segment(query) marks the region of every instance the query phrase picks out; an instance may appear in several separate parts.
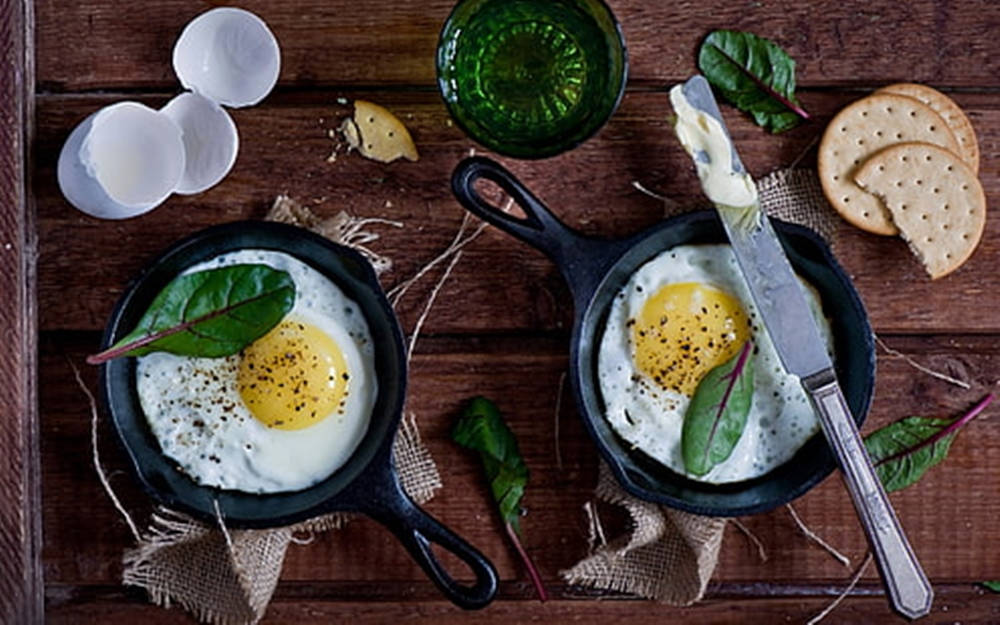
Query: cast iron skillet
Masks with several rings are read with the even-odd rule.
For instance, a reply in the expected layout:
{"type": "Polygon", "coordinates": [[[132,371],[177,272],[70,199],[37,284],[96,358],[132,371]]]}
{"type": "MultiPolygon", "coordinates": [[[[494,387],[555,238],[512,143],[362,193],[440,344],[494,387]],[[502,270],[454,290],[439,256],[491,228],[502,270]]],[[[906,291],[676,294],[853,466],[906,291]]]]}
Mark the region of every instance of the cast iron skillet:
{"type": "Polygon", "coordinates": [[[140,484],[156,501],[214,524],[216,499],[226,524],[231,527],[252,528],[283,526],[332,511],[362,512],[384,525],[398,538],[431,579],[452,602],[466,609],[482,608],[492,600],[497,590],[497,575],[491,563],[483,555],[414,504],[402,489],[392,464],[392,445],[402,411],[406,381],[406,364],[402,332],[369,263],[360,254],[300,228],[276,223],[247,221],[227,224],[205,229],[177,243],[152,262],[126,290],[114,309],[102,342],[106,348],[134,327],[156,294],[185,268],[229,251],[250,248],[274,250],[290,254],[324,274],[361,307],[374,341],[378,394],[366,435],[345,465],[324,481],[302,491],[261,495],[200,486],[179,470],[161,451],[158,443],[148,427],[135,389],[135,358],[119,358],[103,365],[100,391],[140,484]],[[435,542],[465,561],[477,579],[471,586],[457,582],[444,569],[430,549],[435,542]]]}
{"type": "MultiPolygon", "coordinates": [[[[701,211],[674,217],[626,239],[610,240],[588,237],[564,225],[509,172],[492,160],[475,156],[460,163],[452,176],[452,189],[459,202],[474,214],[545,253],[555,262],[569,285],[575,304],[575,321],[571,337],[570,376],[583,421],[603,457],[624,489],[637,497],[698,514],[717,516],[741,516],[766,511],[795,499],[825,478],[837,466],[822,433],[811,438],[791,460],[757,479],[726,485],[711,485],[690,480],[670,470],[621,439],[606,422],[596,374],[597,353],[611,300],[639,267],[663,251],[682,244],[727,242],[715,211],[701,211]],[[487,202],[474,187],[479,179],[491,181],[503,189],[525,213],[526,218],[513,217],[487,202]]],[[[852,412],[859,426],[866,415],[873,395],[875,358],[872,332],[859,296],[821,237],[803,227],[771,220],[796,271],[819,289],[825,313],[832,320],[836,357],[836,370],[852,412]]]]}

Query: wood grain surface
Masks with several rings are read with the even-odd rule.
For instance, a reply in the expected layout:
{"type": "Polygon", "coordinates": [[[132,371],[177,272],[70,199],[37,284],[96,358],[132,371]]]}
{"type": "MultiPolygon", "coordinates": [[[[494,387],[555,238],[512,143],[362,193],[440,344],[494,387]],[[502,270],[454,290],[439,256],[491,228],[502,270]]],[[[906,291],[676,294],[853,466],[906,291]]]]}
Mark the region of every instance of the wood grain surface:
{"type": "Polygon", "coordinates": [[[0,338],[3,342],[5,354],[0,360],[0,623],[34,623],[42,619],[43,595],[40,561],[40,507],[37,418],[34,384],[36,334],[34,309],[35,233],[32,205],[27,196],[27,147],[30,143],[34,92],[31,58],[31,11],[27,3],[0,0],[0,338]]]}
{"type": "MultiPolygon", "coordinates": [[[[0,509],[0,623],[40,619],[43,573],[45,619],[53,623],[193,623],[182,610],[151,607],[142,594],[120,586],[121,554],[132,542],[128,530],[102,491],[90,465],[89,408],[70,372],[97,344],[108,314],[130,278],[170,243],[207,225],[264,215],[277,193],[288,193],[327,217],[341,211],[400,220],[404,228],[378,226],[375,247],[395,261],[383,285],[399,284],[448,245],[465,216],[447,188],[451,170],[477,146],[452,123],[434,87],[433,47],[452,2],[305,0],[240,2],[266,19],[283,46],[280,86],[260,106],[231,112],[239,128],[242,151],[226,181],[199,196],[176,196],[148,215],[120,222],[99,221],[76,211],[62,198],[54,176],[59,149],[72,127],[97,108],[125,98],[160,106],[181,89],[170,67],[171,46],[186,22],[218,1],[185,0],[139,3],[118,0],[0,2],[0,16],[35,12],[35,72],[25,60],[6,56],[14,75],[36,78],[25,119],[14,96],[5,94],[0,145],[19,179],[2,181],[0,204],[0,232],[15,248],[0,250],[1,275],[0,327],[23,350],[0,364],[0,403],[0,452],[17,451],[0,474],[0,509]],[[334,143],[329,136],[359,97],[391,108],[412,131],[422,159],[385,165],[344,154],[328,163],[334,143]],[[29,469],[33,451],[40,453],[42,502],[34,512],[29,469]],[[38,300],[38,370],[35,376],[31,295],[38,300]],[[26,162],[21,138],[33,124],[33,160],[26,162]],[[34,236],[38,236],[37,286],[29,293],[33,256],[34,236]],[[32,523],[40,523],[40,554],[33,553],[32,523]],[[37,422],[33,417],[33,383],[41,389],[37,422]],[[37,426],[40,447],[25,445],[37,426]],[[28,183],[30,198],[15,195],[28,183]]],[[[489,228],[463,254],[426,324],[412,363],[408,401],[442,473],[444,487],[426,508],[493,559],[502,578],[500,598],[482,613],[466,614],[446,603],[393,537],[364,518],[290,549],[266,622],[450,623],[609,622],[704,624],[805,623],[844,589],[851,572],[804,537],[785,508],[740,520],[763,544],[766,560],[735,526],[728,527],[707,600],[690,608],[674,608],[564,585],[558,574],[588,553],[588,532],[582,505],[592,500],[598,459],[567,391],[555,413],[560,375],[566,370],[572,304],[558,271],[541,253],[489,228]],[[517,435],[532,477],[525,499],[524,540],[556,600],[539,605],[522,568],[504,540],[476,460],[454,446],[446,436],[465,398],[476,393],[497,398],[517,435]]],[[[776,40],[797,60],[801,102],[814,119],[782,135],[767,135],[732,107],[723,110],[746,165],[757,178],[791,163],[814,167],[816,141],[838,109],[875,88],[899,80],[926,82],[947,91],[967,112],[979,137],[988,205],[1000,203],[1000,62],[995,52],[1000,4],[991,0],[755,2],[611,0],[630,49],[630,82],[622,106],[601,133],[570,153],[542,161],[502,160],[570,225],[592,235],[623,237],[659,222],[665,205],[635,189],[634,180],[685,208],[704,207],[693,171],[666,123],[668,86],[694,72],[697,43],[712,28],[747,29],[776,40]]],[[[967,266],[932,284],[901,240],[871,236],[838,222],[836,253],[861,293],[876,331],[891,349],[972,384],[966,391],[924,374],[880,347],[875,400],[865,432],[908,415],[956,416],[998,385],[1000,368],[1000,223],[991,213],[981,245],[967,266]]],[[[1000,577],[1000,408],[993,407],[958,437],[948,460],[892,500],[938,595],[929,623],[1000,624],[1000,598],[976,585],[1000,577]]],[[[794,504],[805,522],[858,564],[867,548],[840,477],[833,475],[794,504]]],[[[889,609],[873,566],[826,623],[901,624],[889,609]]],[[[107,423],[101,423],[101,449],[113,485],[139,520],[151,507],[132,479],[107,423]]],[[[398,308],[404,329],[412,328],[440,270],[418,283],[398,308]]],[[[621,510],[601,505],[598,512],[609,535],[625,529],[621,510]]],[[[96,369],[83,368],[85,382],[95,388],[96,369]]]]}
{"type": "MultiPolygon", "coordinates": [[[[731,28],[764,33],[784,46],[798,62],[800,83],[813,87],[864,87],[902,80],[928,82],[953,87],[994,87],[1000,66],[991,38],[1000,26],[1000,5],[987,1],[944,2],[933,0],[849,0],[825,3],[788,1],[750,2],[640,2],[621,0],[609,2],[622,26],[630,57],[630,75],[632,83],[660,85],[685,78],[691,71],[697,45],[709,28],[731,28]]],[[[454,3],[450,0],[360,3],[347,0],[304,0],[278,3],[265,0],[249,0],[239,4],[265,19],[283,46],[282,87],[338,87],[346,85],[431,85],[435,79],[434,52],[440,29],[454,3]]],[[[175,88],[177,82],[169,63],[172,44],[186,23],[213,2],[194,0],[165,0],[137,9],[121,0],[98,0],[70,3],[59,0],[38,0],[39,88],[57,92],[125,88],[175,88]],[[65,45],[72,41],[87,42],[78,46],[65,45]]]]}

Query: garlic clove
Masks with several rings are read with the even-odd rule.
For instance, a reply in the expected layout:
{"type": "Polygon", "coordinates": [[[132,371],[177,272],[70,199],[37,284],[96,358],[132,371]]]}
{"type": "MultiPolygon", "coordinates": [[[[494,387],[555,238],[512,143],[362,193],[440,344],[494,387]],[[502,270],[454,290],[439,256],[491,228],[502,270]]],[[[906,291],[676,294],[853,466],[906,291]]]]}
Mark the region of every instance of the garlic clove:
{"type": "Polygon", "coordinates": [[[181,194],[195,194],[207,190],[218,183],[228,174],[235,162],[239,146],[239,139],[236,125],[228,113],[217,103],[197,93],[189,92],[176,96],[160,111],[173,120],[182,130],[186,159],[185,170],[175,191],[181,194]]]}
{"type": "Polygon", "coordinates": [[[219,103],[231,107],[243,107],[256,104],[266,97],[276,83],[280,72],[280,49],[276,39],[264,21],[254,14],[242,9],[224,7],[210,10],[198,16],[186,26],[175,45],[173,53],[173,67],[183,86],[219,103]]]}

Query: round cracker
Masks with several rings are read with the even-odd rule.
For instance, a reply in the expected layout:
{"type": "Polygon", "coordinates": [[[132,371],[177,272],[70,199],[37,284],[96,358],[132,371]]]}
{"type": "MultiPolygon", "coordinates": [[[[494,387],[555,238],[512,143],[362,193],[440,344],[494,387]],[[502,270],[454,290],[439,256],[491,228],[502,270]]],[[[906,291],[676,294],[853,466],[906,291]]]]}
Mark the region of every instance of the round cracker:
{"type": "Polygon", "coordinates": [[[957,141],[942,118],[929,107],[910,97],[893,94],[874,94],[850,104],[838,113],[828,125],[820,144],[818,155],[818,172],[824,194],[833,207],[850,223],[869,232],[882,235],[894,235],[898,232],[882,202],[875,196],[865,192],[854,183],[854,172],[869,156],[892,144],[915,141],[932,143],[956,153],[960,150],[957,141]]]}
{"type": "Polygon", "coordinates": [[[979,171],[980,151],[975,132],[971,122],[959,106],[946,95],[930,87],[914,83],[896,83],[880,89],[875,93],[891,93],[914,98],[931,108],[942,117],[958,141],[960,148],[959,154],[975,173],[979,171]]]}
{"type": "Polygon", "coordinates": [[[986,201],[984,192],[975,172],[957,155],[934,144],[913,142],[898,144],[884,149],[869,158],[854,174],[857,184],[882,198],[901,234],[921,261],[933,280],[953,272],[971,256],[983,233],[986,217],[986,201]]]}

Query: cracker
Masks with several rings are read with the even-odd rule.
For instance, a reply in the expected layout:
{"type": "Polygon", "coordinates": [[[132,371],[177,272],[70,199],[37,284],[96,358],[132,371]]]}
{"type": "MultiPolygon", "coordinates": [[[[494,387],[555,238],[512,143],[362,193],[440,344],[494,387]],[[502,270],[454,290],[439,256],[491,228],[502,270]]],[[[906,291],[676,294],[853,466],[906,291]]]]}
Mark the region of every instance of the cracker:
{"type": "Polygon", "coordinates": [[[982,236],[986,217],[986,198],[976,174],[958,155],[933,144],[913,142],[890,146],[872,156],[857,171],[854,177],[858,185],[882,198],[901,234],[932,278],[937,279],[954,271],[970,257],[982,236]]]}
{"type": "Polygon", "coordinates": [[[341,129],[350,147],[357,149],[362,156],[385,163],[390,162],[402,157],[412,161],[417,161],[419,157],[416,147],[406,126],[396,117],[382,106],[363,100],[356,100],[354,104],[354,116],[343,121],[341,129]]]}
{"type": "Polygon", "coordinates": [[[880,89],[875,93],[892,93],[917,99],[938,113],[944,120],[956,138],[959,144],[959,154],[974,172],[978,173],[979,168],[980,152],[975,132],[970,120],[956,103],[944,94],[930,87],[914,83],[896,83],[880,89]]]}
{"type": "Polygon", "coordinates": [[[858,227],[875,234],[894,235],[897,231],[885,207],[877,197],[865,192],[854,183],[854,171],[870,156],[879,150],[896,143],[918,141],[937,144],[957,154],[959,147],[957,141],[942,118],[927,106],[912,98],[894,94],[876,94],[857,101],[846,107],[835,116],[826,129],[819,147],[818,162],[818,173],[824,193],[831,204],[847,221],[858,227]]]}

